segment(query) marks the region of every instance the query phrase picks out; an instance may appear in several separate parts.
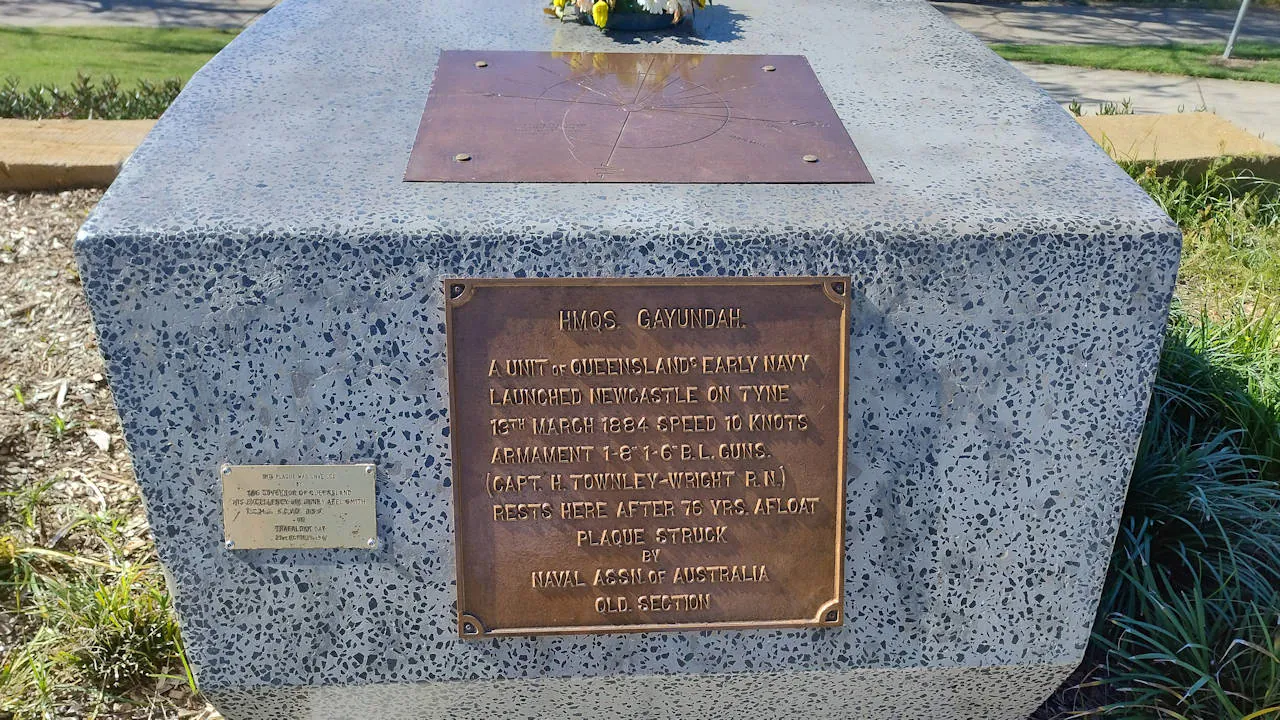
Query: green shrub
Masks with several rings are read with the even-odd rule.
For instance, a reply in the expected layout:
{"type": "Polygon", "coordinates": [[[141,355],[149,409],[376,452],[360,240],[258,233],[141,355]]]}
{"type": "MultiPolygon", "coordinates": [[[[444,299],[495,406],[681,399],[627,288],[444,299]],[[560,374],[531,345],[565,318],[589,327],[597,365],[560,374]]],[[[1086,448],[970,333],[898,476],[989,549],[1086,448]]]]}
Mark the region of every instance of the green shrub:
{"type": "Polygon", "coordinates": [[[69,87],[38,85],[23,89],[17,78],[9,77],[0,88],[0,117],[26,119],[66,118],[81,119],[147,119],[159,117],[182,90],[181,82],[175,78],[156,83],[141,79],[132,89],[123,89],[115,77],[107,75],[97,82],[87,75],[79,74],[76,81],[69,87]]]}

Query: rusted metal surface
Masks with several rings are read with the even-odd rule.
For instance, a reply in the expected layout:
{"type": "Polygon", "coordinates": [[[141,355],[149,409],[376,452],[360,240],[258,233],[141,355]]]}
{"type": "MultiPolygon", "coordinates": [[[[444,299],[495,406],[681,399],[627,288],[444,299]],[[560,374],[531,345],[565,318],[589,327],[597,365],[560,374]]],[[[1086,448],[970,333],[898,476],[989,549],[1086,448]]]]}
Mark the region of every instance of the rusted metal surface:
{"type": "Polygon", "coordinates": [[[796,183],[871,183],[873,179],[804,56],[466,51],[444,51],[441,56],[405,176],[410,181],[493,182],[796,183]]]}
{"type": "Polygon", "coordinates": [[[849,300],[849,278],[655,278],[647,279],[456,279],[445,281],[454,484],[459,634],[466,639],[502,635],[836,625],[842,622],[845,418],[849,300]]]}
{"type": "Polygon", "coordinates": [[[370,463],[349,465],[223,465],[219,470],[222,490],[224,541],[227,550],[332,548],[375,548],[377,543],[375,489],[376,467],[370,463]]]}

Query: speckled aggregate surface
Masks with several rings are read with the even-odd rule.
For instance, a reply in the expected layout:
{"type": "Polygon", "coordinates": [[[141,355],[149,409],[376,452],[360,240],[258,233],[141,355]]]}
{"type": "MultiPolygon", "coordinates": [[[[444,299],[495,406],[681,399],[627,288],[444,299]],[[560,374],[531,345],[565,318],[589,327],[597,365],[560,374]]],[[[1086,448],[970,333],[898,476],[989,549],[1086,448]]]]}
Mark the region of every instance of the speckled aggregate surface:
{"type": "Polygon", "coordinates": [[[1176,228],[1047,96],[923,2],[895,0],[727,0],[698,15],[694,31],[656,39],[612,39],[590,28],[548,22],[532,0],[443,3],[414,0],[286,0],[202,69],[128,164],[84,228],[76,249],[161,557],[172,576],[189,651],[205,691],[233,718],[628,717],[840,717],[1023,718],[1078,662],[1087,640],[1155,367],[1181,243],[1176,228]],[[441,276],[725,275],[852,275],[845,626],[839,629],[574,636],[457,641],[441,276]],[[400,182],[440,48],[805,53],[877,181],[861,186],[442,185],[400,182]],[[376,462],[380,547],[371,551],[228,551],[221,547],[218,464],[361,462],[376,462]]]}

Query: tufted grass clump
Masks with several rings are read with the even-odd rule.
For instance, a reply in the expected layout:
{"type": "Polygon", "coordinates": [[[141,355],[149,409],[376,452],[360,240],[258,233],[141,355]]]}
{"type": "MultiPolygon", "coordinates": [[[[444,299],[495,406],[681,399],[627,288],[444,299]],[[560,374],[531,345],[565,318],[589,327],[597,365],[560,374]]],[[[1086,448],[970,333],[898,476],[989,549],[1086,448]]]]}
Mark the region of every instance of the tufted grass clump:
{"type": "Polygon", "coordinates": [[[178,627],[159,568],[151,554],[142,554],[129,515],[100,504],[96,511],[69,503],[77,488],[70,476],[63,472],[47,480],[18,485],[0,476],[0,719],[11,720],[102,716],[118,705],[146,709],[162,704],[156,689],[188,686],[194,695],[194,681],[185,660],[178,627]]]}
{"type": "Polygon", "coordinates": [[[19,717],[58,717],[74,706],[101,707],[120,700],[137,701],[137,693],[153,686],[156,679],[172,672],[182,653],[179,630],[156,567],[130,567],[88,576],[78,573],[66,578],[46,571],[35,584],[22,618],[36,628],[29,641],[5,657],[0,672],[0,706],[0,714],[7,710],[19,717]]]}

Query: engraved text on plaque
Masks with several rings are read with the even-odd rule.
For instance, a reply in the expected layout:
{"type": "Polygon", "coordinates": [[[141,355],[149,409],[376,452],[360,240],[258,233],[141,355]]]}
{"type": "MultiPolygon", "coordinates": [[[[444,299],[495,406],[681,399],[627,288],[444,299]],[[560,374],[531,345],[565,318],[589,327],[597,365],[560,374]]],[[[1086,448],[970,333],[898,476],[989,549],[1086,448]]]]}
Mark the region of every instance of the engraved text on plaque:
{"type": "Polygon", "coordinates": [[[683,278],[679,279],[445,280],[457,544],[459,633],[464,637],[522,634],[830,625],[842,622],[845,408],[849,296],[849,278],[683,278]]]}

